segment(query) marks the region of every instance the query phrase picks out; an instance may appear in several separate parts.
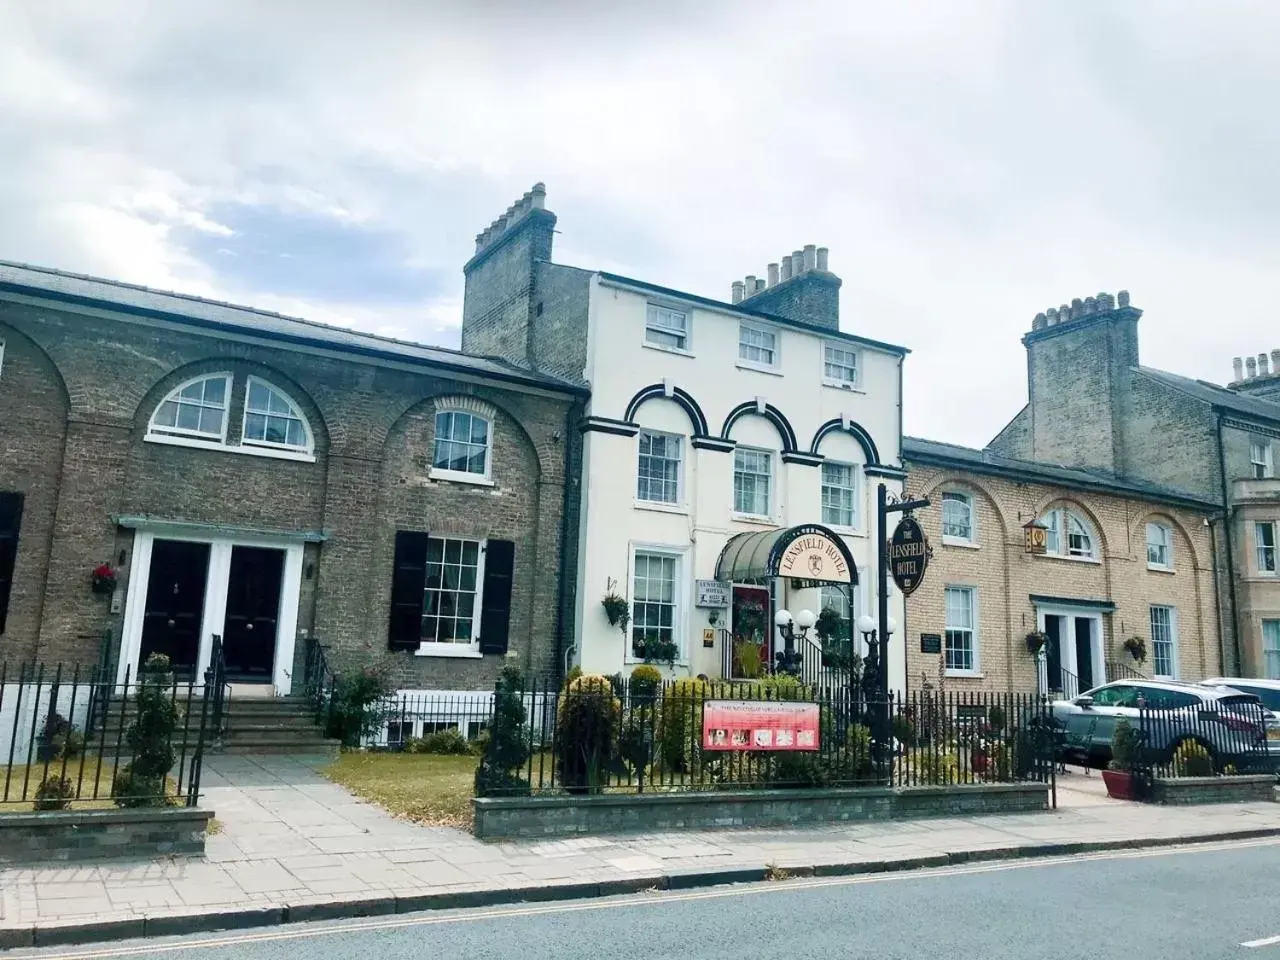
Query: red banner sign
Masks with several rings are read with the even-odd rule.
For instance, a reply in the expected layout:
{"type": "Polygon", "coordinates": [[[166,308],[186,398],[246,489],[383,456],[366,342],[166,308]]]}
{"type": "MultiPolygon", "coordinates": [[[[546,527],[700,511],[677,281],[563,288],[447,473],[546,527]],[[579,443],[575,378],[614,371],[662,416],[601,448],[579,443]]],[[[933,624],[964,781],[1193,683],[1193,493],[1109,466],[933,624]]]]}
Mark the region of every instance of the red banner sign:
{"type": "Polygon", "coordinates": [[[709,701],[705,704],[703,718],[703,745],[705,750],[718,751],[766,750],[773,751],[815,751],[819,749],[820,707],[814,703],[742,701],[709,701]]]}

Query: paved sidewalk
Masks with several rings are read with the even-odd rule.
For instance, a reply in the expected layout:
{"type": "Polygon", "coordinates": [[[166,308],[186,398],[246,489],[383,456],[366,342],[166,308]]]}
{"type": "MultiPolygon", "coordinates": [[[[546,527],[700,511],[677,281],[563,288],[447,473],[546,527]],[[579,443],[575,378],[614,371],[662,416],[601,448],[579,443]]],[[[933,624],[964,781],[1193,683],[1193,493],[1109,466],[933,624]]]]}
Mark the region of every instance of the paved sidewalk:
{"type": "Polygon", "coordinates": [[[954,862],[1245,836],[1280,835],[1280,802],[1196,807],[1160,807],[1107,800],[1099,776],[1067,775],[1059,778],[1059,810],[1049,813],[847,824],[789,830],[761,829],[485,844],[455,829],[422,827],[395,819],[318,775],[315,762],[290,758],[213,757],[206,761],[204,806],[213,809],[224,830],[208,839],[207,858],[124,864],[0,870],[0,948],[96,940],[536,899],[553,899],[762,879],[770,867],[798,874],[844,873],[941,865],[954,862]]]}

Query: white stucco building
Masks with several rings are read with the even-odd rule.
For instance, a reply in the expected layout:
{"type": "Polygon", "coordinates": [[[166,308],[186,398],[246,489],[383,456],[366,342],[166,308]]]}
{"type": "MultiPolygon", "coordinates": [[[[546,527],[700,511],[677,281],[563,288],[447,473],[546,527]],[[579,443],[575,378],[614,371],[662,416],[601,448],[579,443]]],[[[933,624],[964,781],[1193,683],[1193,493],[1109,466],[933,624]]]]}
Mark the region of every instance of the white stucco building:
{"type": "MultiPolygon", "coordinates": [[[[595,673],[627,672],[658,644],[675,643],[673,675],[752,676],[783,645],[774,623],[778,610],[819,612],[826,605],[851,618],[875,610],[875,485],[901,493],[901,376],[905,349],[839,330],[838,279],[828,269],[826,250],[808,246],[769,266],[766,276],[733,283],[732,302],[726,303],[615,275],[554,264],[550,261],[554,215],[544,209],[540,185],[477,238],[477,255],[468,265],[463,347],[586,381],[592,392],[582,419],[579,507],[572,640],[563,647],[566,660],[595,673]],[[623,599],[629,623],[611,622],[603,600],[623,599]],[[855,582],[851,611],[840,581],[855,582]]],[[[906,680],[902,641],[895,636],[890,643],[890,685],[901,690],[906,680]]],[[[902,596],[891,590],[890,616],[903,623],[902,596]]],[[[816,646],[802,645],[810,671],[817,666],[816,646]]]]}

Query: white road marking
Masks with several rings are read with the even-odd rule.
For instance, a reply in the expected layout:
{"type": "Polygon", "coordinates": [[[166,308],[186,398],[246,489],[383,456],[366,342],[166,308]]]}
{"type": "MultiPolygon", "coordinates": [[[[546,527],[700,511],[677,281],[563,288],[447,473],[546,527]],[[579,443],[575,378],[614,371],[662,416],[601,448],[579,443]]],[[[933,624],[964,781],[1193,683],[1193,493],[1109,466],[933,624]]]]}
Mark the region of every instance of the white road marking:
{"type": "Polygon", "coordinates": [[[1258,948],[1280,944],[1280,935],[1266,938],[1249,941],[1240,943],[1240,946],[1247,948],[1258,948]]]}
{"type": "MultiPolygon", "coordinates": [[[[1196,852],[1207,852],[1280,845],[1280,838],[1261,839],[1115,851],[925,869],[827,878],[802,878],[750,886],[725,886],[703,891],[630,895],[628,899],[605,898],[577,903],[556,903],[539,906],[488,909],[464,914],[424,915],[332,922],[327,925],[281,926],[274,929],[223,935],[181,942],[143,943],[129,947],[102,947],[61,954],[26,951],[5,954],[15,960],[106,960],[168,954],[203,949],[312,938],[337,934],[368,932],[503,919],[640,907],[661,903],[688,902],[791,892],[798,890],[908,881],[916,879],[973,875],[1106,860],[1147,859],[1196,852]]],[[[1241,944],[1249,948],[1280,942],[1280,937],[1241,944]]]]}

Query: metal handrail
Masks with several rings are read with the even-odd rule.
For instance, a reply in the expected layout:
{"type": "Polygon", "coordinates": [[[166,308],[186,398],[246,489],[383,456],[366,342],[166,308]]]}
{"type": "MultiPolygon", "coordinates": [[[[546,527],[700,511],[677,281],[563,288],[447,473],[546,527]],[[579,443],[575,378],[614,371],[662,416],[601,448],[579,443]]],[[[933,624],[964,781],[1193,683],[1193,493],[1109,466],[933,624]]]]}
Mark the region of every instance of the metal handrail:
{"type": "Polygon", "coordinates": [[[213,634],[210,663],[205,673],[206,697],[210,706],[209,721],[209,729],[214,739],[220,739],[224,732],[225,705],[229,687],[226,677],[225,654],[221,635],[213,634]]]}

